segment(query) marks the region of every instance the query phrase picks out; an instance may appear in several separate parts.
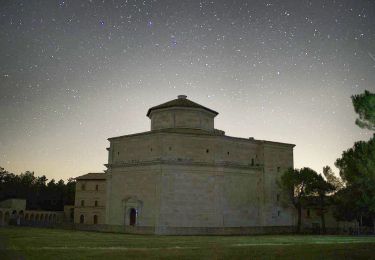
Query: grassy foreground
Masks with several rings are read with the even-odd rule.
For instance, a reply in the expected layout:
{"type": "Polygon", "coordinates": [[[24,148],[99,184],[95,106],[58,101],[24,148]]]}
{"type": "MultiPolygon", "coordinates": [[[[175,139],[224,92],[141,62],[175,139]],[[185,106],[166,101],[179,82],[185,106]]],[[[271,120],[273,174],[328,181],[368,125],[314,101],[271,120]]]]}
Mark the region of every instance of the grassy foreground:
{"type": "Polygon", "coordinates": [[[375,259],[375,237],[330,236],[290,235],[244,236],[157,236],[135,235],[103,233],[38,228],[16,227],[0,227],[0,259],[127,259],[177,259],[252,259],[256,258],[267,259],[274,259],[278,258],[293,259],[375,259]]]}

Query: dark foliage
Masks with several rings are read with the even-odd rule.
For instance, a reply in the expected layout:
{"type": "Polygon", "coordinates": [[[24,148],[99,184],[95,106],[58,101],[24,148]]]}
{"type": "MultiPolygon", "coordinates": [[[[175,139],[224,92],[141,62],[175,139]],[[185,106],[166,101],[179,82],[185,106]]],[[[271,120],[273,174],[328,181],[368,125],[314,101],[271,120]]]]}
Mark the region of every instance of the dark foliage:
{"type": "Polygon", "coordinates": [[[356,119],[356,123],[359,127],[364,128],[370,129],[371,130],[375,130],[375,94],[368,91],[366,91],[362,94],[352,96],[352,101],[354,108],[355,112],[358,114],[359,118],[356,119]]]}
{"type": "Polygon", "coordinates": [[[75,180],[71,178],[66,183],[62,180],[56,182],[53,178],[49,183],[45,175],[36,177],[33,172],[27,171],[18,175],[11,173],[0,167],[0,201],[6,199],[15,198],[26,199],[27,203],[26,207],[30,210],[34,209],[47,210],[63,210],[64,205],[74,205],[75,185],[75,180]]]}

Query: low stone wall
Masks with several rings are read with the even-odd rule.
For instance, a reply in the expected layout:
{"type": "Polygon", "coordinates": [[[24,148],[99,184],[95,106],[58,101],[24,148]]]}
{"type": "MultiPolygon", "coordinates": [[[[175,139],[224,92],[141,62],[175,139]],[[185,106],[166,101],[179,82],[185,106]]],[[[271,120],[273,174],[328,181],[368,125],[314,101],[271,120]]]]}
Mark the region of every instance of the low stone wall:
{"type": "Polygon", "coordinates": [[[282,234],[293,233],[295,230],[295,228],[290,226],[265,226],[263,227],[158,227],[155,234],[162,235],[247,235],[268,234],[282,234]]]}
{"type": "Polygon", "coordinates": [[[78,224],[74,224],[72,227],[73,229],[85,231],[109,232],[116,233],[138,234],[155,234],[155,228],[153,227],[141,227],[135,226],[137,227],[130,226],[112,225],[104,225],[106,224],[98,225],[94,225],[78,224]]]}
{"type": "Polygon", "coordinates": [[[74,224],[72,228],[79,230],[87,231],[110,232],[116,233],[139,234],[145,234],[168,235],[245,235],[268,234],[284,234],[293,233],[296,228],[289,226],[256,227],[189,227],[150,227],[128,226],[102,225],[96,225],[74,224]]]}

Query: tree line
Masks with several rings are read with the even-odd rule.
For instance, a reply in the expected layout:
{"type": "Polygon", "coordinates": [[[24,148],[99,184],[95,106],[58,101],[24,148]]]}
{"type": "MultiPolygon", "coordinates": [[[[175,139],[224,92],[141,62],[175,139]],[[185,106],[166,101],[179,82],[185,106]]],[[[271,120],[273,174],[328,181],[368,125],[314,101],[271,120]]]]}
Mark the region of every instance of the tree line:
{"type": "Polygon", "coordinates": [[[1,167],[0,168],[0,201],[13,198],[24,199],[26,200],[26,208],[29,210],[42,210],[59,211],[63,210],[64,205],[74,205],[75,191],[75,180],[71,178],[65,183],[62,179],[56,182],[53,178],[49,182],[45,175],[41,176],[35,176],[34,172],[27,171],[18,175],[10,172],[1,167]]]}
{"type": "MultiPolygon", "coordinates": [[[[339,177],[336,177],[331,168],[327,166],[323,168],[323,173],[319,174],[313,170],[307,167],[300,169],[290,169],[282,175],[279,184],[286,194],[289,201],[296,209],[298,218],[297,223],[297,232],[301,231],[301,220],[302,208],[313,201],[320,212],[321,220],[322,232],[326,233],[325,221],[325,217],[328,207],[332,207],[334,216],[337,220],[350,221],[357,220],[361,225],[365,224],[373,226],[375,234],[375,133],[369,141],[359,141],[355,143],[353,147],[343,152],[341,157],[336,160],[335,165],[339,170],[339,177]],[[362,219],[371,220],[370,223],[364,223],[362,219]]],[[[365,90],[364,93],[352,96],[353,110],[359,115],[355,122],[359,127],[373,131],[375,130],[375,94],[365,90]]]]}

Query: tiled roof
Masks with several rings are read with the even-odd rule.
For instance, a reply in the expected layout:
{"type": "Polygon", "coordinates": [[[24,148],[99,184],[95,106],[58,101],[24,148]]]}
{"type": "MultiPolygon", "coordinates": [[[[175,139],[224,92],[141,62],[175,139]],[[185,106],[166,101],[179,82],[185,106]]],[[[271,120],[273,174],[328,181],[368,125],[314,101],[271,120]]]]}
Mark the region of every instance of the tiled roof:
{"type": "Polygon", "coordinates": [[[105,180],[106,178],[106,174],[104,173],[90,173],[80,176],[79,176],[74,179],[79,180],[105,180]]]}
{"type": "Polygon", "coordinates": [[[200,108],[208,111],[215,114],[216,115],[219,113],[215,111],[196,103],[186,98],[186,96],[180,95],[178,98],[156,106],[150,108],[147,113],[147,116],[149,116],[152,111],[155,110],[159,109],[175,107],[200,108]]]}

